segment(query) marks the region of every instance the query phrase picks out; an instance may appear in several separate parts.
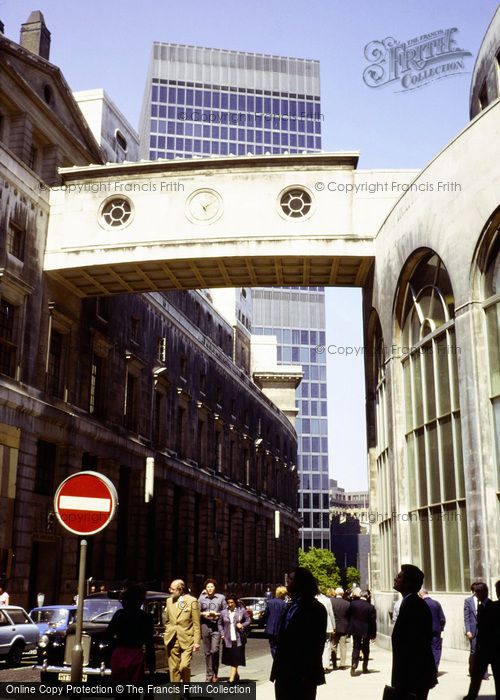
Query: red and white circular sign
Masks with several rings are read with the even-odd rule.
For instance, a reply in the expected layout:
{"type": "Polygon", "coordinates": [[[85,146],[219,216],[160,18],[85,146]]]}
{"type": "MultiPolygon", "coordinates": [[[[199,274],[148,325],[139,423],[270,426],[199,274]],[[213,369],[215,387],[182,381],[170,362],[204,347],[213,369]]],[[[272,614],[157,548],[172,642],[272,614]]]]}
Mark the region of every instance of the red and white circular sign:
{"type": "Polygon", "coordinates": [[[61,525],[71,532],[78,535],[92,535],[98,533],[108,525],[114,516],[118,501],[118,495],[112,482],[106,477],[96,472],[84,471],[73,475],[64,480],[57,489],[54,500],[55,513],[61,525]]]}

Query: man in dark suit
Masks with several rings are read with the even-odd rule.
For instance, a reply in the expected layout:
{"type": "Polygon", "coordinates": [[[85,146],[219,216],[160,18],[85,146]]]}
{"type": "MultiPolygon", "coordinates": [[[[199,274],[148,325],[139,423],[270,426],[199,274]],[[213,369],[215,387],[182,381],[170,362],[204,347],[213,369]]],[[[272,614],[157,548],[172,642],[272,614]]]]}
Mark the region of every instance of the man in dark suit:
{"type": "Polygon", "coordinates": [[[491,664],[494,678],[496,698],[500,698],[500,601],[494,602],[488,597],[488,586],[484,583],[475,583],[475,595],[478,601],[477,617],[476,647],[473,656],[470,685],[468,693],[463,700],[476,700],[482,681],[486,676],[488,665],[491,664]]]}
{"type": "Polygon", "coordinates": [[[360,650],[363,655],[363,673],[368,673],[368,665],[370,644],[370,640],[375,639],[376,635],[376,612],[374,606],[367,601],[367,592],[355,589],[357,594],[355,599],[351,601],[348,613],[348,633],[353,637],[353,645],[351,665],[351,676],[354,676],[359,662],[360,650]]]}
{"type": "Polygon", "coordinates": [[[415,694],[417,700],[427,700],[429,690],[437,684],[437,673],[431,646],[432,642],[432,616],[429,608],[425,602],[419,597],[418,592],[422,586],[424,578],[423,572],[416,566],[409,564],[404,564],[394,580],[394,588],[402,594],[403,598],[398,616],[392,632],[392,650],[393,654],[392,677],[392,685],[397,691],[415,694]]]}
{"type": "Polygon", "coordinates": [[[332,608],[334,613],[335,623],[335,630],[333,636],[332,646],[333,650],[333,668],[337,669],[338,653],[340,651],[340,669],[346,668],[346,643],[348,627],[348,611],[350,606],[349,601],[344,599],[344,590],[339,586],[335,591],[335,597],[331,597],[332,608]]]}
{"type": "Polygon", "coordinates": [[[314,597],[319,593],[317,582],[311,572],[302,567],[298,567],[288,575],[288,590],[291,600],[283,615],[278,636],[276,653],[271,672],[271,680],[275,682],[275,700],[315,700],[318,685],[325,684],[325,678],[322,659],[326,636],[327,616],[325,607],[314,597]]]}
{"type": "MultiPolygon", "coordinates": [[[[476,585],[481,582],[473,582],[471,586],[471,596],[465,599],[464,604],[464,619],[465,633],[470,645],[469,662],[469,675],[472,676],[472,670],[476,648],[477,636],[477,616],[478,600],[475,594],[476,585]]],[[[488,673],[486,673],[483,679],[488,679],[488,673]]]]}
{"type": "Polygon", "coordinates": [[[443,609],[440,603],[430,597],[427,590],[422,589],[419,595],[426,603],[431,611],[432,619],[432,630],[433,632],[432,647],[433,654],[436,666],[436,670],[438,670],[442,652],[442,639],[441,635],[445,628],[446,620],[443,609]]]}
{"type": "Polygon", "coordinates": [[[265,631],[268,636],[271,653],[274,660],[276,652],[277,639],[280,627],[282,615],[286,607],[286,604],[284,599],[287,593],[287,588],[284,586],[277,586],[275,593],[275,598],[271,598],[267,600],[266,607],[263,618],[265,625],[265,631]]]}

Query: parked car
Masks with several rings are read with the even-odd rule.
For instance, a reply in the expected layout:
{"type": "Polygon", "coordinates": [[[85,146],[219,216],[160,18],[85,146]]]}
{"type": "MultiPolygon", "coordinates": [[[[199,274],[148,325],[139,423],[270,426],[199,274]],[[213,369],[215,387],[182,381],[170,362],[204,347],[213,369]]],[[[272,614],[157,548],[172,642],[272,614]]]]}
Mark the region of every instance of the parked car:
{"type": "Polygon", "coordinates": [[[3,606],[0,610],[0,659],[5,660],[9,666],[19,666],[22,660],[23,653],[36,649],[40,634],[38,628],[23,608],[16,606],[3,606]]]}
{"type": "Polygon", "coordinates": [[[34,623],[39,627],[40,634],[56,634],[65,633],[68,627],[71,623],[75,622],[76,610],[76,605],[55,605],[53,606],[45,606],[32,609],[29,614],[34,623]]]}
{"type": "Polygon", "coordinates": [[[264,627],[264,622],[263,618],[266,607],[266,599],[263,597],[244,597],[240,599],[241,603],[245,606],[251,617],[251,624],[260,627],[264,627]]]}
{"type": "MultiPolygon", "coordinates": [[[[113,649],[112,642],[107,635],[108,624],[116,611],[122,607],[116,591],[92,594],[84,599],[83,608],[82,643],[84,656],[82,682],[87,683],[97,683],[110,674],[110,659],[113,649]]],[[[41,683],[54,684],[71,681],[71,654],[75,640],[76,622],[69,625],[65,634],[47,632],[40,637],[38,648],[38,661],[35,667],[41,671],[41,683]]],[[[167,668],[163,636],[164,632],[163,611],[168,593],[147,591],[144,609],[152,615],[154,620],[154,636],[157,670],[161,672],[167,668]]]]}

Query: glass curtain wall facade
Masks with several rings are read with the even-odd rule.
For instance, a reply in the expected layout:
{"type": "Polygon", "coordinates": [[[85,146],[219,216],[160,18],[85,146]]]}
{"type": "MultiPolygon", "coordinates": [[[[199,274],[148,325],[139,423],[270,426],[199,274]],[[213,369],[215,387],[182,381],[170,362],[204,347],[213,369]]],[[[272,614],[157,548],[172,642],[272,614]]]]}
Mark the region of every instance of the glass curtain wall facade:
{"type": "MultiPolygon", "coordinates": [[[[140,124],[140,157],[153,160],[160,159],[279,154],[321,151],[321,129],[323,117],[321,110],[319,61],[155,42],[147,79],[140,124]]],[[[323,287],[295,288],[253,289],[252,333],[276,335],[278,342],[279,364],[296,363],[304,368],[304,378],[297,391],[299,452],[299,471],[301,479],[300,509],[303,520],[301,546],[306,549],[312,546],[329,548],[328,461],[326,377],[326,357],[314,351],[315,345],[325,345],[325,300],[323,287]]]]}
{"type": "Polygon", "coordinates": [[[297,389],[297,406],[299,410],[296,422],[298,437],[298,465],[300,480],[299,506],[303,522],[300,536],[302,549],[312,547],[330,549],[329,510],[329,482],[326,359],[325,353],[318,353],[317,346],[325,346],[325,300],[323,287],[293,287],[275,289],[259,288],[253,289],[253,333],[259,335],[276,335],[278,346],[278,363],[300,365],[305,376],[297,389]]]}
{"type": "Polygon", "coordinates": [[[154,42],[141,116],[140,135],[141,139],[140,156],[149,159],[206,156],[275,154],[321,151],[321,113],[319,87],[319,65],[318,61],[154,42]]]}

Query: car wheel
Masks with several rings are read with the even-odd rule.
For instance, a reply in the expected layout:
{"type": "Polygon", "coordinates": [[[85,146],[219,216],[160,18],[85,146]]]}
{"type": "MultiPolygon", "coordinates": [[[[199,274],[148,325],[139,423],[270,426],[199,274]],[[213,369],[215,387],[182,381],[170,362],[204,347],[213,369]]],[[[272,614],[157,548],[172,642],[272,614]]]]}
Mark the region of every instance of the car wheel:
{"type": "Polygon", "coordinates": [[[13,667],[21,665],[24,646],[22,643],[15,643],[8,654],[6,660],[8,666],[13,667]]]}

